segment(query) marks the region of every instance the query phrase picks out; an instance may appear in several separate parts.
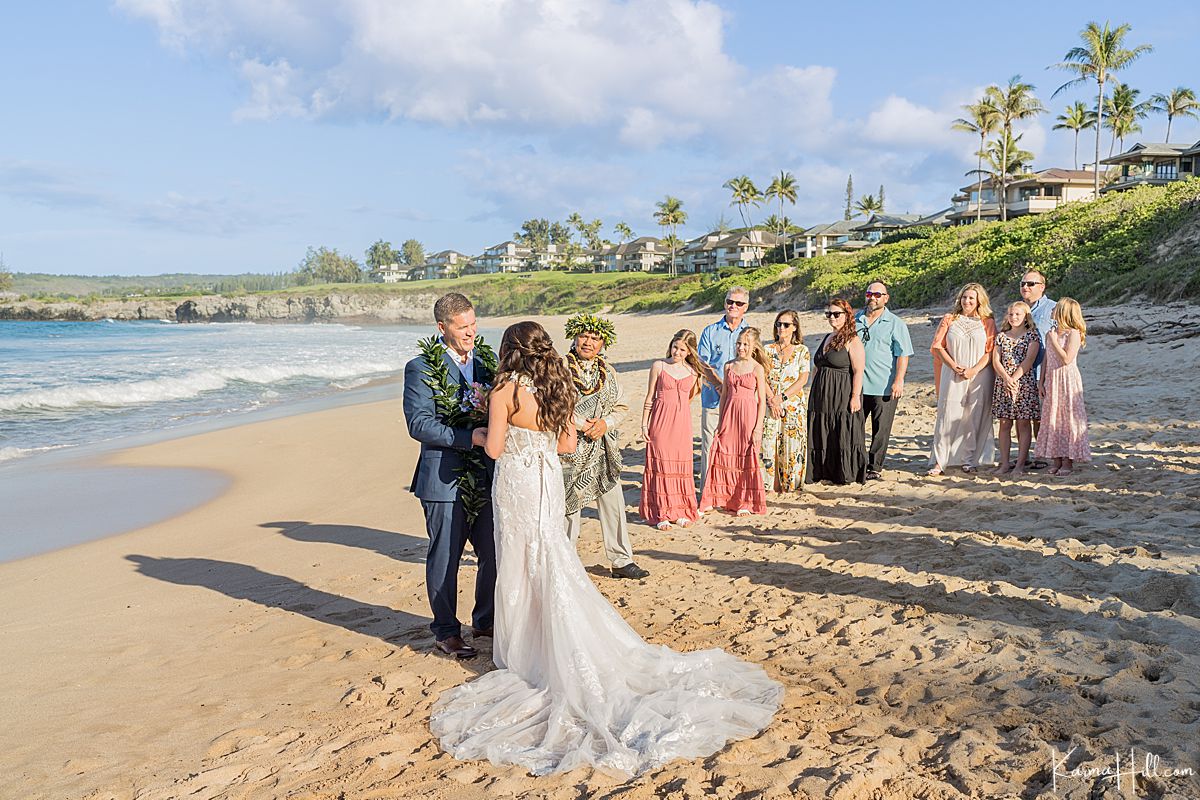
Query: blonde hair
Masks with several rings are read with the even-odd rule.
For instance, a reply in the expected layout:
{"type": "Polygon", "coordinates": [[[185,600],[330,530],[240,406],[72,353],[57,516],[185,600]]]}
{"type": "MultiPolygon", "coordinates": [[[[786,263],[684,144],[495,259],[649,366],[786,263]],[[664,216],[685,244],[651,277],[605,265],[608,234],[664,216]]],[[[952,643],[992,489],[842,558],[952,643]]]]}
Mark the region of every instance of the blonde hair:
{"type": "Polygon", "coordinates": [[[698,355],[696,334],[688,329],[681,329],[674,334],[668,346],[665,357],[669,361],[676,343],[681,342],[685,347],[687,351],[684,361],[696,375],[697,379],[694,383],[690,396],[693,397],[701,391],[703,371],[702,364],[698,355]]]}
{"type": "Polygon", "coordinates": [[[978,303],[978,315],[981,320],[993,318],[994,314],[991,308],[989,296],[981,284],[973,282],[963,286],[958,293],[953,307],[950,314],[955,317],[963,315],[962,299],[967,291],[976,291],[978,303]]]}
{"type": "Polygon", "coordinates": [[[1028,304],[1022,301],[1017,301],[1010,304],[1001,327],[1001,331],[1010,331],[1012,327],[1008,319],[1008,312],[1011,312],[1014,308],[1018,308],[1022,310],[1024,314],[1024,319],[1021,326],[1026,332],[1034,331],[1035,327],[1032,317],[1032,312],[1028,304]]]}
{"type": "Polygon", "coordinates": [[[1080,348],[1086,347],[1086,323],[1083,317],[1080,305],[1077,301],[1069,297],[1059,299],[1052,313],[1052,318],[1059,329],[1074,329],[1080,331],[1080,348]]]}
{"type": "Polygon", "coordinates": [[[751,352],[751,358],[764,368],[765,371],[769,374],[772,368],[772,362],[762,342],[761,331],[756,327],[746,327],[738,337],[739,341],[743,336],[751,336],[753,340],[753,346],[751,352]]]}

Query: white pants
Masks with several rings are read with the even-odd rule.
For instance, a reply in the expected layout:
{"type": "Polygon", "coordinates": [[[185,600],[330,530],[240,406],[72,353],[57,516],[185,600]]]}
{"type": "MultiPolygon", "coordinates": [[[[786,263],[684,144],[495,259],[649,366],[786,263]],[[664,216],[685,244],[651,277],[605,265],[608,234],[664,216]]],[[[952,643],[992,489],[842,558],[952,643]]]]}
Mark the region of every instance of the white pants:
{"type": "MultiPolygon", "coordinates": [[[[614,568],[621,568],[633,562],[632,551],[627,525],[623,492],[620,482],[598,498],[597,505],[602,536],[606,555],[614,568]]],[[[577,512],[567,516],[567,529],[573,544],[577,542],[581,523],[581,512],[577,512]]]]}

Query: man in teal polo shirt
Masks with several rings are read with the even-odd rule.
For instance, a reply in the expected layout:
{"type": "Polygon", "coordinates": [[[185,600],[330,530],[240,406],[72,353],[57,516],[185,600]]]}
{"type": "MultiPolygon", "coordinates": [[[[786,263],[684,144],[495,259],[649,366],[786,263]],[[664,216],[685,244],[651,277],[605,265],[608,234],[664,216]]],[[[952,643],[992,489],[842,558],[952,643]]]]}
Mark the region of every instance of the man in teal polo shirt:
{"type": "Polygon", "coordinates": [[[866,477],[867,481],[880,480],[898,400],[904,392],[904,382],[909,360],[913,352],[909,330],[902,320],[886,308],[889,297],[887,284],[876,279],[868,285],[865,292],[865,307],[855,314],[857,331],[864,345],[865,357],[863,384],[863,413],[870,416],[872,432],[866,477]]]}

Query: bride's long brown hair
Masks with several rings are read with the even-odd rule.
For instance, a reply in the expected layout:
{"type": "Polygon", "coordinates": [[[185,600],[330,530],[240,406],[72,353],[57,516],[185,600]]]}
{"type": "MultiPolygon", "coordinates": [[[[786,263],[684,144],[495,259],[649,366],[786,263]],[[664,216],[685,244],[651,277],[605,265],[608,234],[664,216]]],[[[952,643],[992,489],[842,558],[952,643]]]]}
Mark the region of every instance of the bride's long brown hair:
{"type": "MultiPolygon", "coordinates": [[[[551,338],[541,325],[533,321],[524,321],[510,326],[505,330],[500,344],[497,375],[495,380],[496,386],[519,375],[527,375],[536,387],[538,406],[537,420],[540,428],[558,434],[565,430],[573,418],[576,399],[576,390],[562,357],[555,349],[551,338]]],[[[519,394],[514,394],[514,414],[520,407],[519,394]]]]}

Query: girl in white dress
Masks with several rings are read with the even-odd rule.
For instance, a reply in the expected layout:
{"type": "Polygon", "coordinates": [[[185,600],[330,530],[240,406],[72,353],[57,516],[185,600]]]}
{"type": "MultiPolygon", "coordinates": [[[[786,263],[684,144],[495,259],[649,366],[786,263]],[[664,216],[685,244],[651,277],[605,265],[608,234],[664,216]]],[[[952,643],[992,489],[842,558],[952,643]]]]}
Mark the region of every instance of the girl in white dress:
{"type": "Polygon", "coordinates": [[[538,776],[588,766],[630,777],[674,759],[708,756],[733,739],[754,736],[769,723],[780,703],[783,688],[761,669],[717,649],[684,654],[644,642],[594,587],[566,533],[564,488],[559,453],[573,450],[573,385],[548,335],[538,323],[523,322],[506,329],[501,345],[496,386],[490,398],[486,451],[497,460],[492,491],[498,564],[493,659],[498,669],[442,694],[434,706],[429,727],[447,752],[460,759],[487,759],[496,764],[516,764],[538,776]]]}
{"type": "Polygon", "coordinates": [[[995,324],[987,293],[979,283],[969,283],[961,289],[951,312],[944,316],[931,345],[937,394],[937,410],[928,475],[941,475],[947,467],[961,466],[964,473],[974,474],[980,464],[991,464],[996,456],[991,408],[994,377],[990,362],[996,334],[995,324]]]}

